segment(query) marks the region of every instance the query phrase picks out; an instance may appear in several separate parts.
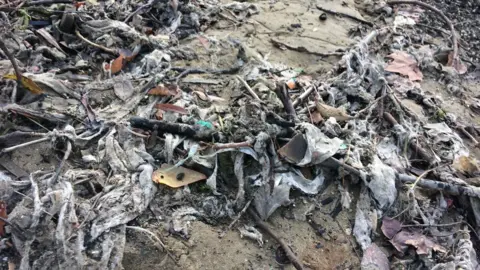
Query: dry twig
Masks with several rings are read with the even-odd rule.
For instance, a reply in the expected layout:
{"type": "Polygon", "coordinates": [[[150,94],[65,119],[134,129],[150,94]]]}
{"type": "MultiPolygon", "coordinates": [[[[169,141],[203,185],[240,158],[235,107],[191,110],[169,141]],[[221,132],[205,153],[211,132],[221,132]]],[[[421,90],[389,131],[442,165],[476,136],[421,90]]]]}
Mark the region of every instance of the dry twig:
{"type": "Polygon", "coordinates": [[[303,270],[304,268],[301,262],[300,261],[285,242],[285,241],[276,235],[269,227],[265,222],[261,220],[259,216],[255,213],[255,211],[250,208],[248,210],[249,214],[253,217],[255,221],[257,226],[261,228],[264,232],[268,234],[276,241],[277,241],[285,252],[287,256],[297,270],[303,270]]]}
{"type": "Polygon", "coordinates": [[[258,96],[248,84],[244,79],[237,75],[236,77],[243,85],[247,90],[253,97],[256,100],[261,101],[261,100],[258,96]]]}
{"type": "Polygon", "coordinates": [[[166,246],[160,239],[157,235],[150,231],[146,229],[136,226],[126,226],[127,229],[135,230],[141,232],[148,234],[150,237],[154,237],[152,238],[157,241],[170,258],[177,264],[177,262],[175,258],[170,252],[167,248],[166,246]]]}
{"type": "Polygon", "coordinates": [[[118,55],[118,51],[114,49],[111,49],[95,43],[89,40],[82,36],[78,30],[75,31],[76,36],[82,40],[83,41],[92,46],[100,49],[106,52],[111,54],[118,55]]]}
{"type": "Polygon", "coordinates": [[[0,38],[0,48],[4,53],[10,61],[15,71],[15,72],[17,78],[17,80],[19,83],[22,77],[22,73],[21,73],[16,61],[16,60],[9,50],[8,49],[4,42],[0,38]]]}

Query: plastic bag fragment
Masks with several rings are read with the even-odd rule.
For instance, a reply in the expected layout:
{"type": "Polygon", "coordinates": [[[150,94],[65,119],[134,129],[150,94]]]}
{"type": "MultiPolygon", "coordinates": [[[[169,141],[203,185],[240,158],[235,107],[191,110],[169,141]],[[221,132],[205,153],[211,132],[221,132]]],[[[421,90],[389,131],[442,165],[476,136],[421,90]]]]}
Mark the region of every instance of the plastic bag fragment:
{"type": "Polygon", "coordinates": [[[321,171],[317,174],[313,180],[306,179],[301,172],[294,169],[293,170],[285,173],[279,173],[275,174],[275,179],[279,178],[280,183],[287,184],[296,188],[307,194],[317,194],[323,186],[325,178],[321,171]]]}
{"type": "Polygon", "coordinates": [[[395,186],[395,182],[396,176],[395,171],[390,167],[383,164],[381,160],[375,155],[373,162],[369,164],[369,168],[371,173],[370,182],[367,184],[371,194],[372,194],[378,204],[378,206],[381,210],[387,208],[392,205],[395,200],[397,195],[397,191],[395,186]]]}
{"type": "Polygon", "coordinates": [[[258,188],[254,201],[254,204],[257,211],[262,219],[266,220],[277,208],[290,202],[289,197],[290,186],[286,184],[280,184],[276,177],[275,184],[272,191],[268,183],[258,188]]]}
{"type": "Polygon", "coordinates": [[[355,217],[355,222],[353,230],[353,233],[357,241],[360,245],[363,250],[365,250],[371,245],[372,241],[370,237],[374,225],[372,221],[372,218],[374,214],[371,209],[370,200],[367,188],[362,185],[362,187],[359,199],[357,203],[357,207],[355,217]]]}
{"type": "Polygon", "coordinates": [[[181,207],[172,214],[172,217],[170,223],[170,232],[178,234],[184,238],[188,238],[189,237],[189,233],[188,228],[190,224],[190,222],[196,220],[197,216],[201,216],[200,212],[191,207],[181,207]]]}
{"type": "Polygon", "coordinates": [[[321,132],[318,128],[311,124],[305,123],[301,125],[305,130],[305,139],[307,143],[307,149],[304,158],[296,165],[300,166],[313,165],[319,164],[334,155],[340,148],[343,142],[343,140],[336,138],[331,139],[321,132]]]}
{"type": "Polygon", "coordinates": [[[468,156],[469,152],[467,148],[463,145],[463,140],[454,132],[443,122],[439,123],[435,123],[423,125],[427,132],[428,136],[433,140],[431,144],[436,153],[440,155],[444,159],[452,161],[458,156],[468,156]]]}
{"type": "Polygon", "coordinates": [[[299,163],[304,157],[307,149],[307,143],[305,139],[304,138],[303,134],[297,134],[286,144],[281,148],[278,150],[278,154],[289,162],[295,164],[299,163]]]}

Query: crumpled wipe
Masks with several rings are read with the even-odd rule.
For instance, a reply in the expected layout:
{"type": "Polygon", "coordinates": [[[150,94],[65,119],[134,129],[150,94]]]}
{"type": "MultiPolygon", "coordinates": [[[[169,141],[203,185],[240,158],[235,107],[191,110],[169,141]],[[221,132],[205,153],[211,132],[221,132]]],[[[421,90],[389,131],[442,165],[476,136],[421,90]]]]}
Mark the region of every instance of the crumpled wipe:
{"type": "Polygon", "coordinates": [[[284,173],[279,174],[275,174],[275,178],[280,178],[279,182],[287,184],[296,188],[307,194],[317,194],[320,190],[324,183],[325,178],[322,172],[318,173],[316,177],[312,180],[306,179],[299,170],[291,169],[291,171],[284,173]]]}
{"type": "Polygon", "coordinates": [[[169,231],[172,233],[178,234],[184,238],[188,238],[189,237],[189,233],[188,228],[191,222],[196,220],[197,216],[201,216],[201,213],[191,207],[181,207],[175,211],[172,215],[172,217],[170,221],[170,226],[169,231]]]}
{"type": "Polygon", "coordinates": [[[357,242],[361,245],[362,250],[366,250],[372,243],[371,234],[375,225],[376,220],[372,220],[375,214],[371,208],[370,198],[368,191],[366,187],[362,185],[360,196],[356,206],[355,225],[354,223],[353,233],[357,242]]]}
{"type": "Polygon", "coordinates": [[[307,149],[304,158],[296,165],[301,166],[314,165],[319,164],[323,162],[327,159],[331,157],[339,150],[341,145],[343,144],[343,140],[336,138],[330,139],[315,126],[309,123],[305,123],[300,126],[305,129],[305,139],[307,142],[307,149]]]}
{"type": "Polygon", "coordinates": [[[387,208],[393,204],[395,200],[397,195],[397,191],[395,186],[395,182],[396,176],[395,171],[391,167],[387,166],[375,155],[373,162],[369,166],[370,172],[370,180],[367,184],[368,188],[378,204],[379,208],[383,209],[387,208]]]}
{"type": "Polygon", "coordinates": [[[439,123],[435,123],[423,125],[427,132],[428,136],[434,140],[431,144],[437,154],[438,154],[443,158],[452,161],[458,156],[468,156],[469,152],[464,145],[462,139],[454,132],[443,122],[439,123]]]}
{"type": "Polygon", "coordinates": [[[281,177],[275,177],[274,185],[273,190],[268,183],[265,184],[258,189],[254,200],[254,204],[255,208],[262,219],[265,220],[277,209],[281,206],[290,203],[289,196],[290,189],[290,185],[285,183],[281,183],[281,177]]]}

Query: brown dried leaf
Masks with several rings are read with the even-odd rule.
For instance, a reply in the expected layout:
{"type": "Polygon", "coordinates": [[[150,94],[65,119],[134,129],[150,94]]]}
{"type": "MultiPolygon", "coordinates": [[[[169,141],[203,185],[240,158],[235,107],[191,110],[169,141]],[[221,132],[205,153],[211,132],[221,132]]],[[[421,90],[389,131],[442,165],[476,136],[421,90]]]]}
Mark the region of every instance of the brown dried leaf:
{"type": "MultiPolygon", "coordinates": [[[[7,213],[7,206],[5,202],[4,201],[0,201],[0,217],[4,218],[2,219],[6,219],[8,218],[7,213]]],[[[5,232],[4,230],[5,222],[2,220],[0,220],[0,236],[4,236],[5,232]]]]}
{"type": "Polygon", "coordinates": [[[189,114],[188,111],[183,108],[182,107],[171,104],[167,104],[158,103],[155,107],[160,110],[174,112],[182,114],[189,114]]]}
{"type": "Polygon", "coordinates": [[[137,45],[132,53],[131,51],[130,51],[126,49],[120,49],[119,52],[120,55],[114,60],[112,62],[110,66],[110,69],[112,74],[116,74],[121,71],[127,62],[132,61],[139,52],[141,48],[141,45],[137,45]]]}
{"type": "Polygon", "coordinates": [[[120,56],[114,60],[112,62],[110,66],[111,74],[116,74],[122,70],[124,65],[126,62],[125,58],[121,53],[120,56]]]}
{"type": "Polygon", "coordinates": [[[400,230],[401,232],[402,226],[401,228],[402,225],[400,221],[386,217],[385,216],[382,220],[382,224],[381,229],[383,233],[388,239],[392,239],[400,230]]]}
{"type": "Polygon", "coordinates": [[[413,246],[416,247],[417,253],[417,254],[421,255],[428,254],[432,250],[439,252],[446,253],[447,251],[446,249],[429,238],[428,239],[425,235],[421,235],[418,237],[414,237],[416,238],[406,240],[405,243],[413,246]]]}
{"type": "Polygon", "coordinates": [[[178,94],[179,90],[178,86],[174,84],[161,84],[149,90],[148,93],[149,95],[168,96],[174,96],[178,94]]]}
{"type": "Polygon", "coordinates": [[[327,118],[333,117],[338,121],[345,121],[350,119],[351,117],[345,112],[343,108],[337,108],[318,102],[316,102],[316,106],[317,112],[319,112],[324,119],[329,119],[327,118]]]}
{"type": "Polygon", "coordinates": [[[429,254],[433,250],[439,252],[446,253],[447,251],[446,249],[424,235],[418,232],[412,232],[407,230],[403,230],[398,233],[390,241],[392,244],[399,252],[404,253],[407,251],[409,245],[410,245],[416,248],[417,254],[429,254]]]}
{"type": "Polygon", "coordinates": [[[155,183],[164,184],[171,187],[176,188],[188,185],[189,184],[203,180],[207,178],[204,174],[181,166],[175,167],[172,165],[162,164],[161,168],[153,172],[152,179],[155,183]]]}
{"type": "Polygon", "coordinates": [[[401,51],[396,51],[388,56],[394,60],[389,63],[385,69],[387,71],[397,73],[406,76],[412,81],[420,81],[423,79],[423,75],[418,66],[416,60],[412,56],[405,52],[401,51]]]}

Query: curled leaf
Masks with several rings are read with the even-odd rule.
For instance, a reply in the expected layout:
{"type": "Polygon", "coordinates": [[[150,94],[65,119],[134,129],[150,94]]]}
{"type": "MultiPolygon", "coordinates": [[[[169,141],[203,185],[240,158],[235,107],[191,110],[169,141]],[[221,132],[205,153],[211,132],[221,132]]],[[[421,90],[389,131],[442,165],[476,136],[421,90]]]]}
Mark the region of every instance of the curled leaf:
{"type": "MultiPolygon", "coordinates": [[[[0,201],[0,217],[4,218],[2,219],[7,219],[7,206],[5,202],[4,201],[0,201]]],[[[5,232],[4,230],[5,222],[2,220],[0,220],[0,236],[4,236],[5,232]]]]}
{"type": "Polygon", "coordinates": [[[120,55],[116,59],[111,62],[110,69],[112,74],[116,74],[121,71],[127,62],[132,61],[139,52],[142,46],[138,45],[137,45],[132,53],[131,51],[124,49],[120,49],[119,52],[120,55]]]}
{"type": "Polygon", "coordinates": [[[181,114],[189,114],[188,111],[183,108],[182,107],[171,104],[165,104],[159,103],[154,106],[158,109],[165,111],[174,112],[181,114]]]}
{"type": "Polygon", "coordinates": [[[116,74],[122,70],[124,65],[126,62],[125,57],[121,54],[119,57],[112,61],[111,66],[110,64],[110,69],[112,74],[116,74]]]}
{"type": "Polygon", "coordinates": [[[384,217],[382,220],[382,224],[381,229],[383,233],[388,239],[392,239],[402,228],[401,226],[402,226],[401,222],[395,219],[387,218],[389,217],[384,217]]]}
{"type": "Polygon", "coordinates": [[[405,253],[407,250],[409,245],[415,247],[417,254],[429,254],[433,250],[439,252],[446,253],[447,251],[445,248],[435,242],[431,239],[424,235],[418,232],[412,232],[407,230],[403,230],[398,233],[390,241],[395,248],[400,252],[405,253]]]}
{"type": "Polygon", "coordinates": [[[175,84],[161,84],[149,90],[148,93],[149,95],[166,96],[174,96],[178,94],[179,93],[179,89],[177,85],[175,84]]]}

